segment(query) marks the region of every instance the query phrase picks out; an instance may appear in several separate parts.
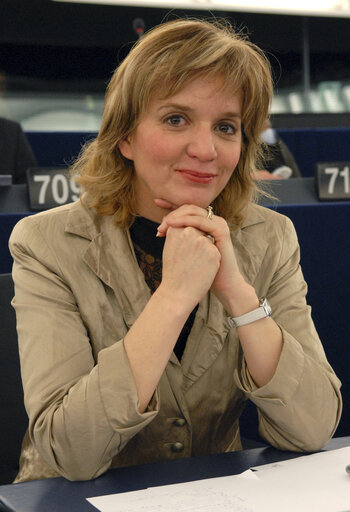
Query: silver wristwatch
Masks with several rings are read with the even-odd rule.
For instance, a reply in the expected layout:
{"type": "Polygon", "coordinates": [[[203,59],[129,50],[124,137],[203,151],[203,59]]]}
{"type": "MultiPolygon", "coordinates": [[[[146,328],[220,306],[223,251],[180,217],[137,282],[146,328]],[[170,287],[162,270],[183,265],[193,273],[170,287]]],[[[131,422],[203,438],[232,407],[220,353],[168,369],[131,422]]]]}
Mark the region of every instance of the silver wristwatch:
{"type": "Polygon", "coordinates": [[[270,317],[272,312],[271,307],[266,298],[262,298],[264,299],[260,299],[260,303],[259,307],[252,311],[237,317],[228,317],[228,322],[231,327],[238,327],[249,324],[256,321],[261,319],[270,317]]]}

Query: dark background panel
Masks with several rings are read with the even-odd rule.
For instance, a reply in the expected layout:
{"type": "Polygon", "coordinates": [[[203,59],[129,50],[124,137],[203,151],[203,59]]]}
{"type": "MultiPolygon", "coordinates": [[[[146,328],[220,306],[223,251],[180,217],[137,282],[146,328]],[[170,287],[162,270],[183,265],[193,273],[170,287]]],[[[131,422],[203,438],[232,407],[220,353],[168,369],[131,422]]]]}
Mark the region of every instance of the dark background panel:
{"type": "MultiPolygon", "coordinates": [[[[248,33],[251,40],[261,46],[269,55],[278,87],[292,87],[302,84],[302,56],[303,38],[307,32],[311,58],[310,65],[312,72],[311,80],[320,80],[330,76],[337,78],[350,77],[349,35],[350,19],[328,18],[255,13],[195,10],[179,10],[57,2],[46,0],[27,1],[13,0],[2,0],[0,7],[0,72],[15,75],[52,81],[52,88],[61,80],[72,81],[79,79],[91,81],[96,89],[102,89],[116,66],[126,55],[131,45],[137,38],[133,25],[135,18],[143,18],[147,30],[165,20],[183,16],[210,17],[228,17],[237,28],[248,33]]],[[[15,87],[15,79],[8,87],[15,87]]]]}

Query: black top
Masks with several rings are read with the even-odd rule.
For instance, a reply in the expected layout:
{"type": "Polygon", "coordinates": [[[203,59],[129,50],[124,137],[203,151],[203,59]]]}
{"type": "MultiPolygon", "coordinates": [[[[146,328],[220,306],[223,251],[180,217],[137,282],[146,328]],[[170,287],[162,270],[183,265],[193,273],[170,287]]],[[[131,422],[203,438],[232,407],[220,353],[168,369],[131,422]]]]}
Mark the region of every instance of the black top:
{"type": "MultiPolygon", "coordinates": [[[[156,290],[160,283],[162,278],[162,255],[165,241],[165,237],[160,238],[156,237],[157,229],[159,224],[142,217],[137,217],[130,229],[130,233],[138,263],[145,276],[145,280],[152,293],[156,290]]],[[[181,332],[174,348],[174,352],[180,362],[186,345],[187,339],[191,330],[198,306],[197,305],[188,318],[181,332]]]]}

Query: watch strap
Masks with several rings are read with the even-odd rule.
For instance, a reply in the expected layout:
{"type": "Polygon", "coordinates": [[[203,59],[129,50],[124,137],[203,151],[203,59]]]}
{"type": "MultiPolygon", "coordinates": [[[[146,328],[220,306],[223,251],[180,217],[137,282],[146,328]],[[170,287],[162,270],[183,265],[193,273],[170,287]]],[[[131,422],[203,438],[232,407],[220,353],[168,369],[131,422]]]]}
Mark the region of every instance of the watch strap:
{"type": "Polygon", "coordinates": [[[258,308],[257,308],[252,311],[237,317],[228,317],[228,322],[231,327],[238,327],[249,324],[261,319],[271,316],[272,311],[270,306],[266,298],[260,299],[260,304],[258,308]]]}

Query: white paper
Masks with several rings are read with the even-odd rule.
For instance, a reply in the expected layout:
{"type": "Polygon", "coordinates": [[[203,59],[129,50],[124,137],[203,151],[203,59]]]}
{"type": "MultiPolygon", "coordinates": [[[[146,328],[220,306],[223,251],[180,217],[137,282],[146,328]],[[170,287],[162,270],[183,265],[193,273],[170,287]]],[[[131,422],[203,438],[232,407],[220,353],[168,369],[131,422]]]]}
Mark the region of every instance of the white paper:
{"type": "Polygon", "coordinates": [[[269,512],[281,511],[281,504],[285,501],[284,512],[294,511],[317,512],[335,512],[350,511],[350,479],[345,469],[350,460],[350,446],[340,449],[314,454],[255,468],[257,477],[271,493],[269,503],[269,512]]]}
{"type": "Polygon", "coordinates": [[[248,496],[250,491],[251,481],[256,478],[247,473],[245,476],[241,475],[203,480],[150,488],[138,491],[92,498],[88,498],[89,502],[102,512],[212,512],[220,507],[221,511],[255,512],[246,501],[242,487],[246,485],[248,496]]]}
{"type": "Polygon", "coordinates": [[[87,500],[101,512],[212,512],[218,510],[225,512],[337,512],[350,511],[350,478],[344,469],[350,462],[350,447],[339,449],[257,467],[237,475],[156,487],[138,491],[91,498],[87,500]]]}

